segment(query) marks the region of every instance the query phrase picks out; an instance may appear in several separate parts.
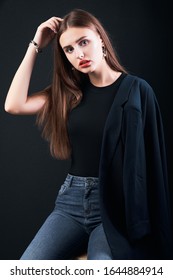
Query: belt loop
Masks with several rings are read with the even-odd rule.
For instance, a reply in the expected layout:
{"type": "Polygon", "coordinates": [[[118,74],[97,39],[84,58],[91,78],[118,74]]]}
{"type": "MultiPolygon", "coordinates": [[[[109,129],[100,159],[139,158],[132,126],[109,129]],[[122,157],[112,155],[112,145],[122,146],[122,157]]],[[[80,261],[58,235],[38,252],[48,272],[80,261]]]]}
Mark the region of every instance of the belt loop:
{"type": "Polygon", "coordinates": [[[69,174],[67,175],[68,179],[68,183],[69,187],[71,187],[73,180],[73,175],[69,174]]]}

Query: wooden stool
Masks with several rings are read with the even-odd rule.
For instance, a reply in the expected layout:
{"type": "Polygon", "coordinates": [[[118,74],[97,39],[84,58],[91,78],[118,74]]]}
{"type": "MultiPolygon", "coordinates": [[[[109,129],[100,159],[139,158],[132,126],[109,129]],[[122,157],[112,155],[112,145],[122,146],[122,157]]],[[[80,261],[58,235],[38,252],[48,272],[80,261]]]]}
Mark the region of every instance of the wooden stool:
{"type": "Polygon", "coordinates": [[[85,253],[75,258],[75,260],[87,260],[87,254],[85,253]]]}

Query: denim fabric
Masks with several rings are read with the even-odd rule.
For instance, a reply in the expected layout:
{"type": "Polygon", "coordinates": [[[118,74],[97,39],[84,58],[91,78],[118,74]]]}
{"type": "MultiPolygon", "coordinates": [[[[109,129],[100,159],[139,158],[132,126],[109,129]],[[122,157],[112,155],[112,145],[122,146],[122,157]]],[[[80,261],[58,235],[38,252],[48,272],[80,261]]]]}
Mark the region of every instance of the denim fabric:
{"type": "Polygon", "coordinates": [[[93,260],[104,260],[112,259],[111,252],[102,226],[99,205],[99,182],[97,177],[79,177],[68,174],[63,184],[60,189],[55,203],[55,207],[53,211],[46,220],[20,259],[24,260],[63,259],[72,259],[76,257],[82,252],[87,251],[88,259],[93,260]]]}

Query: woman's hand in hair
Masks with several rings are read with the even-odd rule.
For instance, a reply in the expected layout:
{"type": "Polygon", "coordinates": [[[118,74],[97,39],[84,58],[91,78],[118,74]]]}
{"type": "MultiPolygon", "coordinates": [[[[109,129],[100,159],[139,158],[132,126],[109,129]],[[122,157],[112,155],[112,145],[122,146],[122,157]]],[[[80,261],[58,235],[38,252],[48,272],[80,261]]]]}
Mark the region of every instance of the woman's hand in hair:
{"type": "Polygon", "coordinates": [[[55,36],[58,31],[60,23],[63,19],[58,17],[51,17],[51,18],[44,22],[39,25],[36,32],[33,40],[38,44],[39,48],[41,48],[41,49],[45,47],[53,40],[55,36]]]}

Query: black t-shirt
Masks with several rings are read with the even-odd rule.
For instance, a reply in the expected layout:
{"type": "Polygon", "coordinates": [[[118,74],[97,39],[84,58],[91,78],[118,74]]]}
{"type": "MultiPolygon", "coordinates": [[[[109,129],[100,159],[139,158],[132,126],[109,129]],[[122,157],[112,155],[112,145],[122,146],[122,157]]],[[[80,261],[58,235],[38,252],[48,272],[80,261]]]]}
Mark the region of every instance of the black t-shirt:
{"type": "Polygon", "coordinates": [[[97,87],[92,84],[88,79],[83,90],[83,97],[80,103],[77,107],[72,110],[69,116],[68,127],[68,131],[72,149],[71,164],[70,168],[69,173],[73,175],[86,177],[90,176],[94,177],[98,177],[99,165],[101,149],[102,137],[105,124],[109,111],[114,99],[117,91],[122,79],[127,75],[123,73],[113,84],[107,86],[101,87],[97,87]]]}

